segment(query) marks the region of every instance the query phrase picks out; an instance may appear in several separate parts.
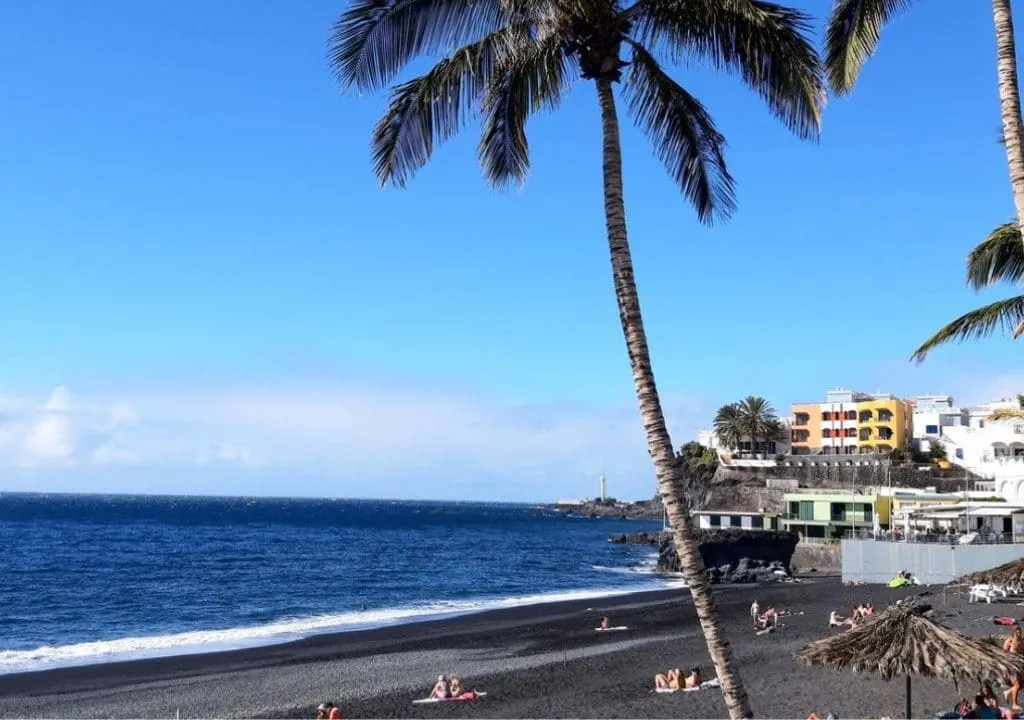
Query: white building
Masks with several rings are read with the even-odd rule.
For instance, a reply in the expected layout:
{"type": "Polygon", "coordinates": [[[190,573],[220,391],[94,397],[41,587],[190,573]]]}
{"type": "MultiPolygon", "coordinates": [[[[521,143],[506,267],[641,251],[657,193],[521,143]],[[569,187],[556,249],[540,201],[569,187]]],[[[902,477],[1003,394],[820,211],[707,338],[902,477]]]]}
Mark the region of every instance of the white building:
{"type": "Polygon", "coordinates": [[[720,510],[718,511],[696,511],[691,514],[697,521],[697,526],[702,529],[710,530],[737,529],[757,531],[778,530],[778,515],[774,513],[743,511],[720,510]]]}
{"type": "Polygon", "coordinates": [[[715,431],[706,429],[697,430],[697,442],[703,446],[715,449],[723,460],[730,464],[748,464],[754,461],[775,465],[774,457],[778,454],[789,454],[791,450],[791,443],[792,431],[790,418],[778,418],[784,429],[785,439],[766,442],[759,440],[752,449],[749,437],[741,438],[740,448],[725,448],[719,440],[715,431]],[[732,455],[736,449],[740,451],[732,455]]]}
{"type": "MultiPolygon", "coordinates": [[[[920,441],[920,449],[925,452],[933,443],[940,443],[945,447],[947,460],[991,481],[992,487],[1010,503],[1024,505],[1024,419],[994,421],[989,419],[992,413],[1001,409],[1019,409],[1017,400],[1004,400],[963,408],[954,408],[951,397],[946,403],[943,396],[927,396],[937,401],[932,405],[924,405],[919,398],[913,417],[913,435],[915,442],[920,441]]],[[[983,489],[975,484],[975,489],[983,489]]]]}
{"type": "Polygon", "coordinates": [[[911,421],[911,428],[912,444],[915,450],[926,453],[930,450],[931,442],[937,442],[943,433],[945,428],[962,426],[968,424],[968,411],[955,406],[952,397],[940,394],[919,396],[913,400],[913,411],[911,421]]]}

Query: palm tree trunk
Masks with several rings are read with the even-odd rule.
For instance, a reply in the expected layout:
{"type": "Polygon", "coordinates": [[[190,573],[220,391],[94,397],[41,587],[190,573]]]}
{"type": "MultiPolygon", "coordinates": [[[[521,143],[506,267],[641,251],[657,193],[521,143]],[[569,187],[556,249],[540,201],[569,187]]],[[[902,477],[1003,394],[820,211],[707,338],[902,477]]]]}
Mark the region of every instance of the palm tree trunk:
{"type": "Polygon", "coordinates": [[[1013,21],[1011,7],[1011,0],[993,0],[993,9],[997,46],[998,74],[998,85],[1001,109],[1002,128],[1018,222],[1024,222],[1024,122],[1022,122],[1013,21]]]}
{"type": "Polygon", "coordinates": [[[650,455],[653,459],[658,486],[670,521],[679,558],[723,693],[730,717],[736,719],[753,717],[747,694],[734,667],[731,649],[719,619],[710,584],[691,529],[689,508],[683,491],[684,487],[656,388],[641,312],[626,229],[619,129],[611,81],[599,78],[596,82],[601,110],[603,137],[603,176],[606,223],[616,296],[650,455]]]}

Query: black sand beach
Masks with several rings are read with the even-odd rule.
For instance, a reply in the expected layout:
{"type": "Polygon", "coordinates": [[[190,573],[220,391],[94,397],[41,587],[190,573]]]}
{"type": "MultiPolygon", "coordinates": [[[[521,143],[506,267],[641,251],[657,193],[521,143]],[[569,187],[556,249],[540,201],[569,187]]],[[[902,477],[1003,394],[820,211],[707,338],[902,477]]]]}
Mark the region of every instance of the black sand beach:
{"type": "MultiPolygon", "coordinates": [[[[664,695],[651,693],[653,675],[670,667],[711,667],[687,590],[675,590],[499,610],[454,619],[324,636],[271,647],[0,676],[0,717],[112,718],[117,717],[182,718],[313,718],[319,701],[335,700],[346,718],[400,717],[531,718],[549,717],[714,718],[726,715],[719,689],[664,695]],[[472,703],[413,705],[411,700],[425,695],[440,672],[460,675],[469,687],[488,692],[488,697],[472,703]],[[602,614],[610,614],[615,625],[629,625],[628,632],[597,633],[593,630],[602,614]]],[[[793,653],[805,643],[828,634],[827,615],[833,608],[845,613],[858,601],[872,601],[879,609],[913,592],[876,586],[844,587],[837,580],[823,579],[797,584],[716,588],[717,600],[757,718],[806,718],[810,712],[837,714],[840,718],[902,717],[904,684],[797,665],[793,653]],[[804,614],[786,618],[786,629],[758,637],[749,627],[748,607],[755,596],[762,603],[804,614]]],[[[932,600],[947,624],[974,635],[997,634],[990,616],[1024,614],[1024,609],[1011,604],[969,605],[938,588],[932,600]]],[[[928,718],[957,701],[952,685],[919,679],[914,684],[915,716],[928,718]]]]}

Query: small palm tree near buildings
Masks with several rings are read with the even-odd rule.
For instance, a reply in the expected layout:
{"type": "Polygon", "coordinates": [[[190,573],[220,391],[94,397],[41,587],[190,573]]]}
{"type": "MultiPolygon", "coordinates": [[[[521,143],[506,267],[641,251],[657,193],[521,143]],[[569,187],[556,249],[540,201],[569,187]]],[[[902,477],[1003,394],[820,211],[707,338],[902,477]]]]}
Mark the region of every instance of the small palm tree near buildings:
{"type": "Polygon", "coordinates": [[[715,435],[722,447],[734,451],[741,451],[748,442],[750,453],[767,452],[768,443],[788,440],[788,431],[784,423],[779,419],[773,406],[764,397],[748,396],[742,400],[722,406],[718,411],[714,420],[715,435]]]}

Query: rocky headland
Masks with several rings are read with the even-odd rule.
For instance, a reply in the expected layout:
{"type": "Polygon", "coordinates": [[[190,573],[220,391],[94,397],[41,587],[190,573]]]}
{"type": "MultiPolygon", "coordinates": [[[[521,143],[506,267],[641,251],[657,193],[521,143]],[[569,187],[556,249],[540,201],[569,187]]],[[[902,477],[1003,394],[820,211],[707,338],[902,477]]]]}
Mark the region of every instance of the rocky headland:
{"type": "MultiPolygon", "coordinates": [[[[779,532],[731,530],[722,531],[697,530],[698,548],[712,583],[748,583],[787,579],[790,575],[790,563],[798,542],[798,535],[791,533],[779,532]]],[[[658,571],[676,573],[682,571],[671,533],[666,531],[658,533],[635,533],[610,537],[610,542],[622,544],[643,544],[657,546],[659,554],[658,571]]]]}

